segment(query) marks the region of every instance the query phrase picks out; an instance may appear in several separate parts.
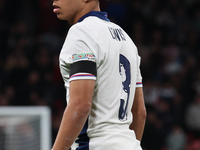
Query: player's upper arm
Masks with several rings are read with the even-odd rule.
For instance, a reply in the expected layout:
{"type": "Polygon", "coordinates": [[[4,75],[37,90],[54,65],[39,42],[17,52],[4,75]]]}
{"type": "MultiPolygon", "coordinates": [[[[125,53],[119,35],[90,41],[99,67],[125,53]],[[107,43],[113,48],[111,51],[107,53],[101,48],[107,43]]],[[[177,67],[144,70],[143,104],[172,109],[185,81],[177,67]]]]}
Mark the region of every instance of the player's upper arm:
{"type": "Polygon", "coordinates": [[[146,110],[144,102],[143,93],[142,87],[138,87],[140,88],[136,88],[134,102],[133,101],[132,111],[133,117],[133,121],[130,126],[129,128],[132,130],[134,130],[136,135],[136,139],[140,141],[141,141],[144,129],[146,117],[146,110]]]}
{"type": "Polygon", "coordinates": [[[143,116],[146,117],[146,110],[144,101],[143,92],[143,88],[141,87],[137,87],[139,88],[136,88],[134,100],[132,108],[132,113],[135,114],[140,115],[142,118],[143,116]]]}
{"type": "Polygon", "coordinates": [[[87,80],[81,79],[83,80],[75,80],[70,82],[70,86],[69,91],[70,97],[69,101],[68,106],[72,105],[77,109],[82,109],[87,112],[88,111],[90,110],[92,103],[93,92],[95,83],[95,80],[85,79],[87,80]]]}
{"type": "Polygon", "coordinates": [[[70,106],[72,105],[78,109],[84,109],[87,111],[91,108],[92,102],[93,92],[95,84],[95,82],[97,74],[96,67],[96,63],[92,61],[89,61],[85,60],[83,61],[77,61],[70,65],[70,77],[69,82],[70,80],[69,90],[69,94],[70,96],[68,105],[70,106]]]}

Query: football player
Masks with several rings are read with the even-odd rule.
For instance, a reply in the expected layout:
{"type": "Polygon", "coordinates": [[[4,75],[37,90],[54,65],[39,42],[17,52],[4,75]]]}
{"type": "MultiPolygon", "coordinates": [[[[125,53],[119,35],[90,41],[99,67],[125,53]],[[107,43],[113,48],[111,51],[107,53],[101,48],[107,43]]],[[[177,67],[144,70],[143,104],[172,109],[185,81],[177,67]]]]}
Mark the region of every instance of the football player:
{"type": "Polygon", "coordinates": [[[67,150],[71,148],[73,150],[141,150],[140,142],[142,138],[146,116],[146,112],[143,95],[142,84],[142,77],[140,71],[140,58],[138,54],[137,48],[125,31],[119,26],[111,22],[107,17],[107,13],[100,11],[99,0],[53,0],[54,11],[59,19],[66,20],[72,25],[64,42],[60,55],[60,68],[67,92],[67,106],[64,112],[58,134],[52,149],[55,150],[67,150]]]}

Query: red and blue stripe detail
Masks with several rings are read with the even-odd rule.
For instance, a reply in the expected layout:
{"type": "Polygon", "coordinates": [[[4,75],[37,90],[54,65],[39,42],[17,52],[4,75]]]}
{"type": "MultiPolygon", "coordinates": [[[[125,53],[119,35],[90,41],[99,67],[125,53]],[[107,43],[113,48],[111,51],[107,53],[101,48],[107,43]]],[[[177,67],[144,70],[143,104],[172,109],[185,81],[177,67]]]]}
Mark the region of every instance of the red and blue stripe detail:
{"type": "Polygon", "coordinates": [[[141,82],[137,82],[136,85],[141,85],[143,83],[141,82]]]}
{"type": "Polygon", "coordinates": [[[76,74],[74,75],[73,75],[69,78],[82,77],[96,77],[92,74],[76,74]]]}

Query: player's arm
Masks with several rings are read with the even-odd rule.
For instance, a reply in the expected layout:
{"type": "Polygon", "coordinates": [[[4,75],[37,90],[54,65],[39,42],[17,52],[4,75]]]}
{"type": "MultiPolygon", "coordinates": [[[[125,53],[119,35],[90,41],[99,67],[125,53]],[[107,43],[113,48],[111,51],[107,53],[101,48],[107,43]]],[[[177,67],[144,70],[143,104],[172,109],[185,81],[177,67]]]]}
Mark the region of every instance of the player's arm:
{"type": "Polygon", "coordinates": [[[132,108],[133,120],[132,124],[130,125],[130,129],[135,131],[136,137],[137,140],[141,141],[143,134],[146,118],[146,110],[144,102],[143,91],[142,87],[138,87],[135,92],[135,96],[132,108]]]}
{"type": "Polygon", "coordinates": [[[57,137],[53,146],[53,150],[68,150],[80,133],[86,121],[91,108],[92,103],[92,99],[95,82],[95,80],[75,80],[70,82],[70,86],[69,91],[70,97],[69,102],[64,112],[60,127],[58,133],[57,137]]]}

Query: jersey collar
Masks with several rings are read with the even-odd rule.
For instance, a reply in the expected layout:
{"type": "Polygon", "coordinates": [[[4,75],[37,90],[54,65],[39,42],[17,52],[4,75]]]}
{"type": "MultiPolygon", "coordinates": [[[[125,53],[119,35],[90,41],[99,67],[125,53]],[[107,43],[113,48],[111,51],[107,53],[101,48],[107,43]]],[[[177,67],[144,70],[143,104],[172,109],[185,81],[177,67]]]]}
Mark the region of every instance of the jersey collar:
{"type": "Polygon", "coordinates": [[[84,19],[90,16],[95,16],[106,21],[110,21],[107,17],[107,13],[105,12],[96,11],[92,11],[88,13],[81,17],[78,21],[79,22],[83,21],[84,19]]]}

